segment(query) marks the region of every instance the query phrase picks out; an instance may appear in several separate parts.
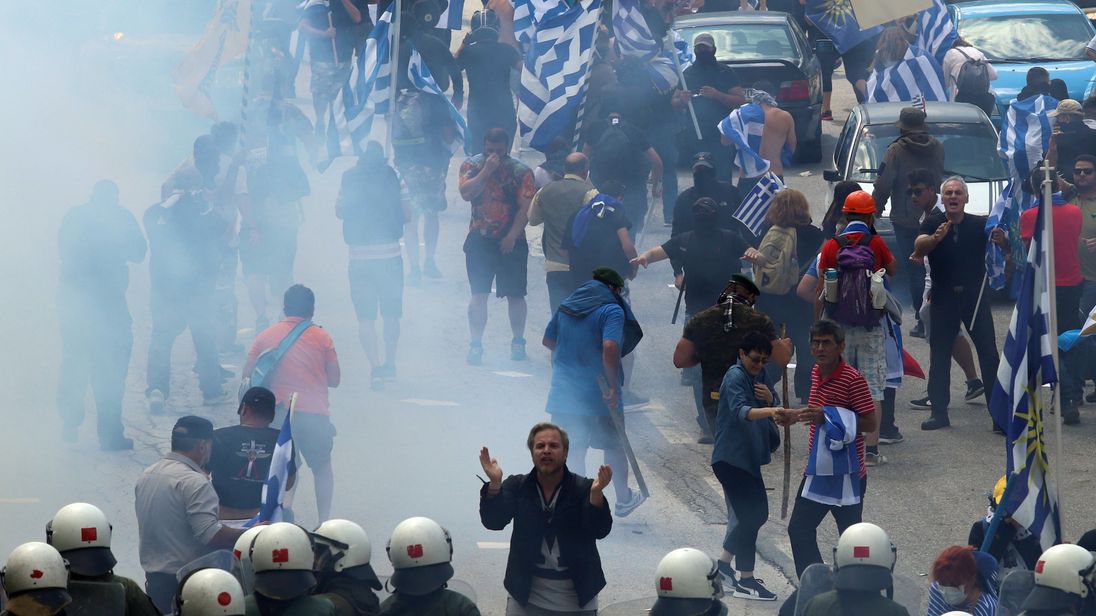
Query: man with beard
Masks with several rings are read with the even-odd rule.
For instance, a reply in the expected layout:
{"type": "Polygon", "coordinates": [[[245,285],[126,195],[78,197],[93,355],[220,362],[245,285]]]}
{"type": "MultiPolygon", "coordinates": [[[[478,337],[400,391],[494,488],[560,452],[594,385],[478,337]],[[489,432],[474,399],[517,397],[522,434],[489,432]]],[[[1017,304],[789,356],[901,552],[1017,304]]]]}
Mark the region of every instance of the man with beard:
{"type": "Polygon", "coordinates": [[[595,480],[571,472],[566,465],[570,443],[568,433],[556,424],[540,423],[531,428],[527,442],[534,465],[533,471],[524,475],[512,475],[504,481],[502,468],[485,446],[480,453],[480,463],[489,480],[481,489],[480,516],[484,527],[502,531],[513,519],[514,525],[504,583],[508,596],[506,614],[519,616],[547,614],[593,615],[598,609],[597,595],[606,584],[595,541],[605,538],[612,528],[612,517],[603,492],[614,475],[609,465],[600,466],[595,480]]]}
{"type": "Polygon", "coordinates": [[[716,224],[721,228],[736,231],[745,239],[753,239],[753,233],[743,234],[747,229],[732,215],[741,201],[740,194],[731,182],[718,181],[714,158],[710,152],[700,152],[694,156],[692,168],[694,185],[680,194],[675,203],[671,235],[675,236],[695,229],[692,207],[695,202],[703,197],[711,198],[716,204],[716,224]]]}
{"type": "MultiPolygon", "coordinates": [[[[730,182],[733,159],[732,146],[722,144],[717,126],[732,110],[743,104],[745,100],[739,78],[732,68],[717,61],[714,37],[709,33],[701,33],[693,40],[695,60],[684,72],[685,84],[694,92],[692,100],[702,139],[697,143],[698,150],[711,153],[717,178],[724,182],[730,182]]],[[[677,208],[675,204],[675,222],[677,208]]]]}

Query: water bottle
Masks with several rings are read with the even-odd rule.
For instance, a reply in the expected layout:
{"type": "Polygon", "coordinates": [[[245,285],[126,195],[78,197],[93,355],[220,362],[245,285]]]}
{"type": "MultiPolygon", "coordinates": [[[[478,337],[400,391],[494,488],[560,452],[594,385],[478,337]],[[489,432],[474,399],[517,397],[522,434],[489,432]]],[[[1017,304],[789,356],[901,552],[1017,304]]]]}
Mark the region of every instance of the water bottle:
{"type": "Polygon", "coordinates": [[[886,270],[881,269],[873,273],[869,274],[870,278],[870,292],[872,304],[875,309],[880,310],[885,309],[888,296],[885,288],[883,278],[886,270]]]}
{"type": "Polygon", "coordinates": [[[740,273],[751,280],[754,280],[753,265],[751,261],[746,259],[740,259],[740,273]]]}
{"type": "Polygon", "coordinates": [[[836,303],[838,300],[838,270],[835,268],[827,268],[824,273],[824,300],[831,303],[836,303]]]}

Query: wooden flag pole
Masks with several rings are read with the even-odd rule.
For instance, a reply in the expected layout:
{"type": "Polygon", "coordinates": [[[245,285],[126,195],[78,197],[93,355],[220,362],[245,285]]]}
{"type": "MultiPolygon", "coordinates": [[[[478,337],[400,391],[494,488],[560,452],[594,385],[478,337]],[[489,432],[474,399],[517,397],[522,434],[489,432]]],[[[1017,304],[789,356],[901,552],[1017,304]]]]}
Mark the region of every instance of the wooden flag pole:
{"type": "MultiPolygon", "coordinates": [[[[781,520],[786,519],[788,510],[791,473],[791,443],[790,426],[786,424],[783,428],[784,469],[783,478],[783,486],[781,504],[781,520]]],[[[782,404],[785,409],[789,408],[789,398],[788,369],[786,364],[783,369],[782,388],[782,404]]],[[[782,323],[781,330],[781,339],[783,340],[786,336],[786,325],[782,323]]]]}

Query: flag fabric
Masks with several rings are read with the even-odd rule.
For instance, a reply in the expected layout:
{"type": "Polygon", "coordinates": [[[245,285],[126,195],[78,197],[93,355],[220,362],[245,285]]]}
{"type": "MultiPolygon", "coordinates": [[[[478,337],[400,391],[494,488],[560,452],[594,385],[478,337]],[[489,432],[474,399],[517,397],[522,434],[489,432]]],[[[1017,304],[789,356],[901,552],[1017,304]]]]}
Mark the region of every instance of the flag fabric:
{"type": "Polygon", "coordinates": [[[571,8],[565,0],[514,0],[514,24],[515,36],[523,48],[527,50],[534,38],[538,27],[542,22],[551,21],[568,12],[571,8]]]}
{"type": "Polygon", "coordinates": [[[880,102],[913,101],[916,96],[921,95],[925,101],[948,101],[944,83],[944,78],[940,63],[930,55],[914,46],[910,46],[902,60],[889,67],[873,70],[867,82],[868,102],[880,102]]]}
{"type": "Polygon", "coordinates": [[[613,18],[613,31],[622,58],[635,58],[646,62],[646,68],[654,86],[661,91],[666,91],[676,86],[679,81],[672,53],[677,55],[677,59],[683,69],[692,63],[692,55],[688,45],[674,31],[672,49],[664,49],[664,43],[653,36],[642,13],[639,9],[639,0],[616,0],[613,18]]]}
{"type": "Polygon", "coordinates": [[[1048,147],[1054,121],[1047,114],[1056,108],[1058,103],[1057,99],[1046,95],[1037,95],[1021,100],[1013,101],[1009,106],[999,137],[999,155],[1005,159],[1010,177],[1021,182],[1028,179],[1039,161],[1043,160],[1048,147]]]}
{"type": "Polygon", "coordinates": [[[173,78],[176,91],[184,106],[190,111],[215,120],[219,117],[210,96],[210,90],[219,68],[227,62],[244,55],[248,45],[251,14],[251,0],[218,0],[214,13],[198,42],[189,50],[180,63],[173,71],[173,78]]]}
{"type": "Polygon", "coordinates": [[[544,149],[556,138],[580,121],[601,4],[601,0],[581,0],[561,11],[557,8],[542,12],[543,18],[536,23],[525,56],[518,102],[518,116],[519,130],[525,142],[535,149],[544,149]]]}
{"type": "Polygon", "coordinates": [[[883,26],[877,26],[862,30],[853,12],[851,2],[844,0],[807,0],[805,7],[806,18],[812,23],[825,35],[832,40],[839,53],[844,54],[858,45],[882,32],[883,26]]]}
{"type": "Polygon", "coordinates": [[[998,196],[987,219],[985,230],[987,237],[985,261],[988,283],[991,289],[999,290],[1005,287],[1006,281],[1006,270],[1007,260],[1003,249],[988,238],[994,228],[1001,228],[1008,232],[1018,220],[1016,200],[1024,198],[1018,182],[1011,179],[998,196]]]}
{"type": "Polygon", "coordinates": [[[1060,350],[1067,351],[1071,350],[1082,338],[1087,338],[1096,333],[1096,309],[1093,309],[1080,329],[1064,332],[1058,336],[1058,345],[1060,350]]]}
{"type": "Polygon", "coordinates": [[[272,455],[267,480],[263,488],[260,510],[256,517],[247,524],[248,527],[260,522],[274,523],[282,521],[284,517],[284,508],[292,503],[292,497],[295,487],[286,489],[289,478],[297,473],[296,453],[292,437],[291,421],[292,409],[286,415],[280,430],[272,455]]]}
{"type": "Polygon", "coordinates": [[[747,195],[732,216],[743,223],[755,236],[760,237],[767,213],[776,194],[785,187],[780,178],[770,171],[766,171],[747,195]]]}
{"type": "Polygon", "coordinates": [[[824,422],[816,433],[808,457],[801,496],[809,500],[828,505],[844,506],[858,504],[861,498],[859,474],[860,470],[856,446],[857,426],[856,414],[847,408],[832,406],[823,406],[824,422]]]}
{"type": "Polygon", "coordinates": [[[990,411],[995,423],[1006,431],[1006,475],[1015,482],[1007,502],[1002,504],[1013,518],[1038,538],[1043,546],[1053,545],[1061,541],[1060,520],[1055,489],[1048,479],[1049,466],[1044,441],[1044,429],[1041,385],[1058,381],[1052,353],[1056,340],[1049,328],[1050,314],[1049,286],[1053,272],[1048,271],[1047,254],[1051,248],[1045,221],[1050,204],[1040,207],[1022,275],[1020,291],[1006,338],[997,377],[990,396],[990,411]]]}
{"type": "Polygon", "coordinates": [[[440,16],[435,25],[436,28],[444,29],[457,30],[462,29],[463,23],[464,0],[449,0],[448,8],[440,16]]]}
{"type": "Polygon", "coordinates": [[[918,13],[918,34],[915,43],[917,47],[930,54],[942,65],[944,56],[953,45],[959,35],[954,22],[943,0],[933,0],[932,7],[918,13]]]}
{"type": "Polygon", "coordinates": [[[437,96],[446,103],[450,118],[456,128],[456,138],[450,145],[450,149],[454,153],[461,149],[464,143],[467,126],[466,120],[436,82],[421,55],[413,46],[408,65],[408,74],[411,84],[417,89],[437,96]]]}
{"type": "Polygon", "coordinates": [[[761,176],[769,170],[771,163],[759,154],[765,121],[764,108],[759,104],[751,102],[743,105],[733,111],[716,126],[720,133],[732,141],[736,150],[734,162],[735,168],[741,171],[743,177],[752,178],[761,176]]]}
{"type": "Polygon", "coordinates": [[[926,107],[926,102],[923,94],[918,93],[911,102],[912,106],[913,107],[922,111],[925,111],[926,107]]]}

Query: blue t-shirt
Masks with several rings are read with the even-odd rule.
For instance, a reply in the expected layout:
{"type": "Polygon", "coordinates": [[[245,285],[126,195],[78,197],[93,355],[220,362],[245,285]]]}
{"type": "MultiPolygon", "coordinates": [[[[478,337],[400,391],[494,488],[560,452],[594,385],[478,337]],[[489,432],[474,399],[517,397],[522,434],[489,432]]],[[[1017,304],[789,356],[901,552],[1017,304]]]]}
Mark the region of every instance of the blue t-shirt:
{"type": "MultiPolygon", "coordinates": [[[[556,341],[556,349],[553,355],[553,367],[551,384],[546,406],[547,413],[608,416],[608,408],[604,403],[597,377],[603,375],[602,346],[604,341],[611,340],[622,346],[625,317],[623,309],[616,304],[608,303],[593,310],[581,319],[557,310],[545,331],[545,337],[556,341]]],[[[617,376],[618,383],[623,383],[623,367],[617,376]]]]}

